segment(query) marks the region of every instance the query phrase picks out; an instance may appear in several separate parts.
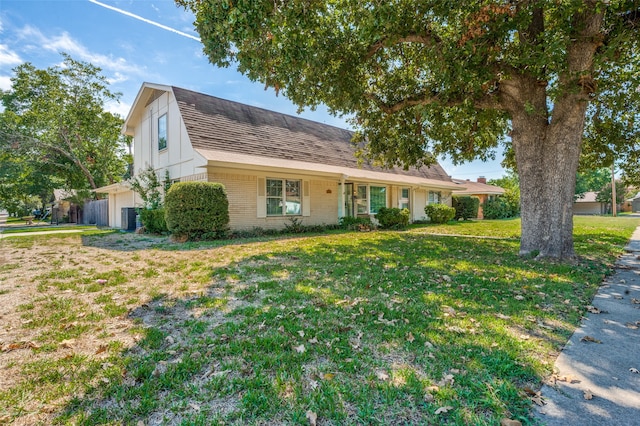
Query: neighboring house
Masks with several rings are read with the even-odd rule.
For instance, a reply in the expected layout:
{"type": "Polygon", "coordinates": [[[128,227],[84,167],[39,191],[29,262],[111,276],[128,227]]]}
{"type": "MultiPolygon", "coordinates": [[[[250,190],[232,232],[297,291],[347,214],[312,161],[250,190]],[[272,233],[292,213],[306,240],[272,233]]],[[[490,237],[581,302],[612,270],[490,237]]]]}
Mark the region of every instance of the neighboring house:
{"type": "MultiPolygon", "coordinates": [[[[451,205],[451,191],[459,187],[437,163],[430,167],[382,169],[365,162],[359,166],[351,140],[353,134],[346,130],[296,117],[242,104],[171,86],[144,83],[124,123],[123,132],[134,138],[134,170],[138,172],[151,165],[162,179],[167,170],[172,181],[206,181],[223,183],[229,197],[230,229],[281,228],[293,218],[302,219],[304,225],[337,223],[341,216],[372,216],[382,207],[409,208],[412,220],[425,219],[424,207],[428,203],[442,202],[451,205]]],[[[126,183],[100,188],[96,192],[109,194],[109,225],[121,228],[121,209],[141,205],[126,183]]]]}
{"type": "Polygon", "coordinates": [[[600,215],[605,214],[607,209],[607,204],[596,201],[597,196],[599,192],[585,192],[581,198],[576,198],[574,202],[573,209],[573,213],[577,215],[600,215]]]}
{"type": "Polygon", "coordinates": [[[475,183],[469,180],[470,179],[465,180],[453,179],[453,181],[461,187],[453,191],[453,195],[465,195],[478,197],[480,200],[480,206],[478,212],[478,219],[483,219],[483,214],[482,205],[485,201],[504,194],[506,191],[502,188],[497,186],[487,184],[487,178],[480,176],[475,183]]]}

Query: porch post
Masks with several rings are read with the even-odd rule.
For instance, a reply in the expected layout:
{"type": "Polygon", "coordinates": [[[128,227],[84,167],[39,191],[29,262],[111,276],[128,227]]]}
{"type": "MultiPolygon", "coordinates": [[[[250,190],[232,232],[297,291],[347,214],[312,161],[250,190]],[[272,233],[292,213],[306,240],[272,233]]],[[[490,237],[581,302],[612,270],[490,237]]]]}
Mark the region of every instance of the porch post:
{"type": "Polygon", "coordinates": [[[344,208],[345,204],[345,177],[343,176],[340,181],[339,190],[339,195],[338,200],[339,198],[338,213],[338,219],[339,219],[345,216],[344,208]]]}

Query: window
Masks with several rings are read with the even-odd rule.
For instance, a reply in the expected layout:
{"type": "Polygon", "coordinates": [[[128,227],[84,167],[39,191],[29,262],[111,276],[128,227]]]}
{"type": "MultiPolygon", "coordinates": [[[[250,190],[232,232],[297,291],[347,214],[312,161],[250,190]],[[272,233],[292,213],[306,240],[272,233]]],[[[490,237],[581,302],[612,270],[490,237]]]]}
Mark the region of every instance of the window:
{"type": "Polygon", "coordinates": [[[158,149],[163,150],[167,148],[167,116],[168,115],[164,114],[158,118],[158,149]]]}
{"type": "Polygon", "coordinates": [[[386,187],[382,187],[370,186],[370,214],[377,214],[380,208],[386,207],[386,187]]]}
{"type": "Polygon", "coordinates": [[[402,209],[409,209],[409,199],[410,189],[408,188],[401,188],[401,191],[399,201],[399,208],[402,209]]]}
{"type": "Polygon", "coordinates": [[[266,179],[266,212],[267,216],[293,215],[301,215],[302,211],[301,207],[302,203],[301,184],[300,180],[266,179]]]}
{"type": "Polygon", "coordinates": [[[441,201],[441,192],[429,191],[429,195],[428,204],[439,204],[441,201]]]}
{"type": "Polygon", "coordinates": [[[367,185],[358,185],[357,190],[356,198],[357,210],[357,214],[368,214],[368,206],[367,189],[367,185]]]}

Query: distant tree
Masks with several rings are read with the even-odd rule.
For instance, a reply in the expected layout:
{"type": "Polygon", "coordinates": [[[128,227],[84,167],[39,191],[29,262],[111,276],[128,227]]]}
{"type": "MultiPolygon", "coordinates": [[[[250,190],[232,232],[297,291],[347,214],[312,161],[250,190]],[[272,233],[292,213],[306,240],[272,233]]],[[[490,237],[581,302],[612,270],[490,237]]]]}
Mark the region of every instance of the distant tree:
{"type": "Polygon", "coordinates": [[[578,172],[576,178],[576,188],[575,190],[576,198],[582,198],[586,192],[595,192],[599,191],[611,181],[611,170],[607,168],[598,168],[594,169],[588,170],[578,172]]]}
{"type": "MultiPolygon", "coordinates": [[[[175,0],[196,14],[195,24],[211,63],[224,67],[236,62],[240,71],[289,97],[297,105],[315,107],[323,102],[331,111],[351,116],[363,154],[384,165],[433,163],[435,156],[448,153],[455,161],[492,157],[499,142],[510,140],[520,180],[522,214],[521,255],[539,251],[539,257],[568,258],[574,257],[572,210],[576,175],[587,118],[587,133],[600,137],[607,123],[609,140],[621,131],[627,144],[640,126],[640,119],[623,119],[640,111],[640,67],[639,42],[640,7],[637,0],[601,0],[531,1],[475,0],[456,2],[442,0],[320,1],[298,0],[215,1],[175,0]]],[[[593,144],[593,152],[602,152],[603,146],[593,144]]]]}
{"type": "Polygon", "coordinates": [[[504,194],[496,198],[488,200],[483,204],[483,214],[485,219],[501,219],[515,217],[520,214],[520,188],[518,175],[512,171],[508,171],[506,175],[497,179],[492,179],[488,181],[489,184],[501,187],[505,190],[504,194]]]}
{"type": "Polygon", "coordinates": [[[100,69],[88,63],[73,60],[70,56],[63,54],[63,64],[45,69],[38,69],[28,62],[15,68],[11,89],[3,93],[1,99],[4,110],[1,115],[0,151],[11,152],[14,157],[22,156],[31,158],[30,162],[60,178],[68,189],[92,189],[119,181],[126,171],[126,162],[123,158],[123,137],[119,134],[123,119],[105,110],[106,103],[119,100],[119,94],[109,91],[107,78],[100,74],[100,69]]]}
{"type": "MultiPolygon", "coordinates": [[[[612,200],[612,186],[610,182],[600,189],[596,197],[596,201],[602,203],[611,204],[612,200]]],[[[616,204],[623,204],[627,196],[627,189],[624,183],[620,180],[616,180],[616,204]]]]}

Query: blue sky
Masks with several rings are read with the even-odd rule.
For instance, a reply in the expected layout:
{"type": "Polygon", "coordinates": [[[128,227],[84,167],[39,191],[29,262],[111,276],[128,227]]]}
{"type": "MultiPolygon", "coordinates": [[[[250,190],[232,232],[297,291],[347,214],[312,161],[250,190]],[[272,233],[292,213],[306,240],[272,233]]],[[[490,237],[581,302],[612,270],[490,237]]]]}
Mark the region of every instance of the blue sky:
{"type": "MultiPolygon", "coordinates": [[[[122,94],[119,104],[110,105],[109,110],[126,115],[142,83],[147,82],[173,85],[292,115],[297,115],[297,107],[281,95],[277,97],[273,89],[265,90],[262,84],[252,82],[232,68],[218,68],[212,65],[204,55],[193,26],[194,16],[180,8],[171,0],[0,0],[0,89],[9,90],[12,68],[27,61],[39,68],[46,68],[61,63],[61,52],[69,53],[74,59],[92,63],[100,67],[111,83],[111,89],[122,94]]],[[[498,161],[484,163],[479,161],[456,166],[446,159],[441,159],[440,164],[455,178],[475,180],[478,176],[497,178],[505,174],[498,161]]],[[[323,107],[315,111],[305,110],[299,115],[305,118],[341,127],[348,127],[344,120],[330,115],[323,107]]]]}

